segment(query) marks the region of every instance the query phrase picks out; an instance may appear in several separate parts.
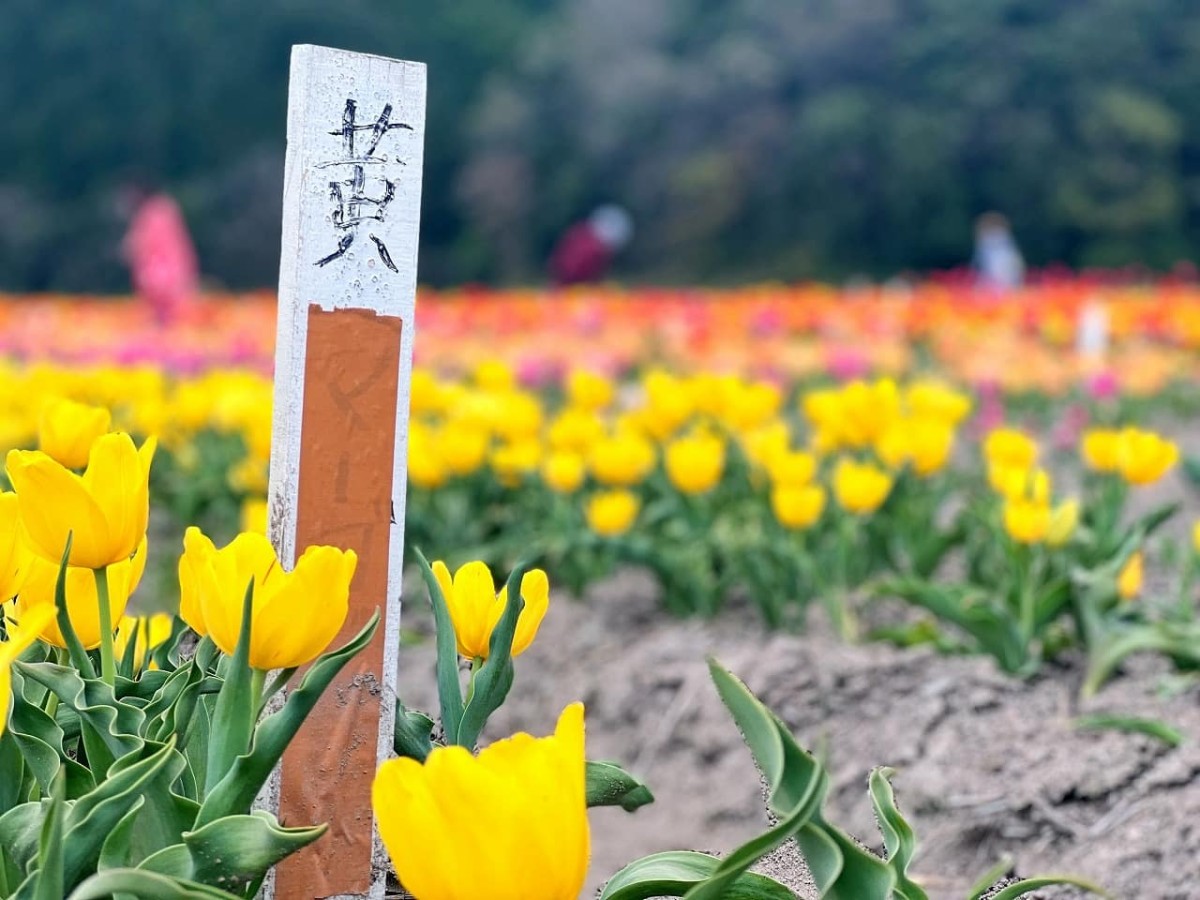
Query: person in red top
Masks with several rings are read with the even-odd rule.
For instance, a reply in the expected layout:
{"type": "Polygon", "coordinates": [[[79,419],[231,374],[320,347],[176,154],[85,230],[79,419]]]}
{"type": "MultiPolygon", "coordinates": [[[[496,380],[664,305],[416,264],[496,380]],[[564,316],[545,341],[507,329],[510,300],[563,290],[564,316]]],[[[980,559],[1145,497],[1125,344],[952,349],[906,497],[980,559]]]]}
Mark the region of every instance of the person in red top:
{"type": "Polygon", "coordinates": [[[160,324],[167,324],[182,316],[193,303],[197,292],[198,268],[196,254],[180,209],[170,195],[159,194],[142,194],[134,212],[122,248],[130,268],[135,293],[150,306],[160,324]]]}
{"type": "Polygon", "coordinates": [[[629,242],[633,232],[632,220],[627,212],[618,206],[608,205],[597,208],[587,219],[570,227],[556,245],[549,262],[550,276],[555,285],[563,286],[601,281],[606,274],[616,253],[629,242]]]}

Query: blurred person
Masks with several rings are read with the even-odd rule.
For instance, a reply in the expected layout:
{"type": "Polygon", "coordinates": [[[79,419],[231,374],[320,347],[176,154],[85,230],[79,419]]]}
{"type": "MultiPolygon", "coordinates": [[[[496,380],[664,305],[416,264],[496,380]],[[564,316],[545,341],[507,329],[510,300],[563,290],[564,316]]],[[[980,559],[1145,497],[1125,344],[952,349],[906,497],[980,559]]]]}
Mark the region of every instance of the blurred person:
{"type": "Polygon", "coordinates": [[[134,293],[153,310],[156,320],[164,325],[179,319],[192,305],[197,294],[198,268],[196,254],[182,213],[176,201],[165,193],[134,187],[127,192],[125,201],[132,210],[130,223],[122,245],[123,256],[130,267],[134,293]]]}
{"type": "Polygon", "coordinates": [[[988,212],[978,218],[976,225],[976,237],[972,268],[976,271],[978,285],[996,291],[1007,291],[1020,287],[1024,280],[1025,264],[1011,231],[1008,220],[998,212],[988,212]]]}
{"type": "Polygon", "coordinates": [[[633,222],[628,212],[617,205],[604,205],[593,211],[588,218],[571,226],[562,237],[554,249],[549,262],[550,276],[555,285],[562,286],[600,281],[607,273],[614,257],[631,240],[633,233],[633,222]]]}

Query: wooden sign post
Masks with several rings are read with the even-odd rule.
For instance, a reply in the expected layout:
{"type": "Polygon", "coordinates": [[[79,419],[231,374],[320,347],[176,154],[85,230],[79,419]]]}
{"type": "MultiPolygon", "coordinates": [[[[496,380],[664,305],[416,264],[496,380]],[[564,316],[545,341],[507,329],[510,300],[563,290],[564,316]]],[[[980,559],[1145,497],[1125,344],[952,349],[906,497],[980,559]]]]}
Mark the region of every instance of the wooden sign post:
{"type": "Polygon", "coordinates": [[[384,622],[372,644],[333,683],[283,759],[277,785],[279,815],[285,825],[330,822],[330,830],[319,842],[278,867],[273,896],[279,900],[383,897],[386,861],[375,836],[370,790],[376,766],[391,753],[399,629],[406,477],[406,440],[412,353],[425,108],[424,65],[312,46],[296,46],[291,61],[269,500],[270,534],[283,566],[290,569],[305,546],[326,544],[355,550],[359,560],[341,642],[358,631],[378,607],[384,622]]]}

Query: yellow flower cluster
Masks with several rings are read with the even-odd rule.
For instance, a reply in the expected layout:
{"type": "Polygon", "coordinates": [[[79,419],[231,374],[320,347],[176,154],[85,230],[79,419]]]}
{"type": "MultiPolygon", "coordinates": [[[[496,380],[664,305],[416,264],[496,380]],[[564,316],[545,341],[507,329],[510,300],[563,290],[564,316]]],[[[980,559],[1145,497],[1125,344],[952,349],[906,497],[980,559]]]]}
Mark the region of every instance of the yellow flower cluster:
{"type": "Polygon", "coordinates": [[[1005,531],[1014,542],[1028,545],[1044,543],[1051,547],[1059,547],[1067,543],[1074,534],[1079,519],[1079,502],[1075,499],[1063,500],[1056,505],[1052,503],[1051,478],[1045,470],[1036,467],[1039,450],[1036,442],[1021,431],[1009,428],[998,428],[989,433],[984,442],[983,447],[989,482],[1002,501],[1002,518],[1005,531]]]}
{"type": "Polygon", "coordinates": [[[1178,445],[1155,433],[1132,427],[1118,429],[1091,428],[1084,434],[1081,445],[1081,455],[1088,468],[1098,473],[1115,473],[1127,483],[1140,486],[1156,482],[1175,466],[1179,459],[1178,445]]]}

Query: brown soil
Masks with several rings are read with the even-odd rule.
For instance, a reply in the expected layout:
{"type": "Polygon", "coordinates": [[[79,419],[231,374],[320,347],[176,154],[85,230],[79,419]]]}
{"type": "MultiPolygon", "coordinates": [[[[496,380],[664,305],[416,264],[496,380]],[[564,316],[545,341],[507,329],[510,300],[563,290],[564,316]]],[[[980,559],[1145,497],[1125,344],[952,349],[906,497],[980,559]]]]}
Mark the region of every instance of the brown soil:
{"type": "MultiPolygon", "coordinates": [[[[883,645],[843,646],[818,630],[803,636],[765,634],[751,610],[732,610],[709,622],[672,620],[660,611],[654,582],[640,572],[628,571],[592,590],[582,602],[556,596],[534,647],[517,660],[517,678],[509,702],[488,727],[493,738],[518,730],[549,734],[563,705],[580,698],[587,705],[589,757],[620,760],[652,787],[658,802],[631,815],[612,809],[593,810],[592,888],[636,857],[663,849],[729,850],[765,825],[757,771],[706,675],[705,655],[712,654],[736,673],[778,713],[807,747],[826,749],[833,780],[828,817],[876,849],[880,843],[867,796],[867,774],[877,765],[893,766],[898,801],[915,826],[921,846],[913,869],[934,898],[962,898],[979,875],[1007,853],[1019,875],[1064,871],[1091,878],[1122,898],[1186,900],[1200,896],[1200,685],[1175,675],[1161,659],[1136,659],[1091,702],[1077,704],[1078,666],[1054,667],[1028,683],[1005,677],[985,658],[945,658],[925,650],[902,650],[883,645]],[[1182,731],[1188,739],[1176,750],[1142,734],[1079,731],[1071,721],[1083,711],[1157,717],[1182,731]]],[[[425,641],[402,654],[401,695],[408,705],[435,709],[432,641],[425,641]]],[[[408,592],[405,628],[428,630],[430,617],[421,587],[408,592]]]]}

